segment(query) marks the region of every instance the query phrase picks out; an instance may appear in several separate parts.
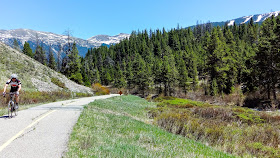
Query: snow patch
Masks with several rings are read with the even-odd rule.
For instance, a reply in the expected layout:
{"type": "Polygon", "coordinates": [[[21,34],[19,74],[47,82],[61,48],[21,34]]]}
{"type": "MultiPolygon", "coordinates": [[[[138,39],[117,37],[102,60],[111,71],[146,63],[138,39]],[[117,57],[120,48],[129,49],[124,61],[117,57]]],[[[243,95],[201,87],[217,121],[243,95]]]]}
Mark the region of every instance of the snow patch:
{"type": "Polygon", "coordinates": [[[264,15],[259,15],[256,21],[254,22],[259,22],[263,16],[264,15]]]}
{"type": "Polygon", "coordinates": [[[228,24],[228,26],[230,26],[234,25],[235,20],[231,20],[228,24]]]}
{"type": "Polygon", "coordinates": [[[121,34],[113,36],[104,35],[100,35],[94,36],[88,39],[88,40],[90,43],[94,43],[99,45],[103,44],[103,43],[108,45],[116,43],[118,43],[122,40],[126,38],[130,38],[128,37],[131,35],[122,33],[121,34]]]}
{"type": "Polygon", "coordinates": [[[242,18],[246,18],[244,22],[240,23],[243,24],[250,20],[253,16],[252,15],[250,16],[246,16],[242,18]]]}
{"type": "Polygon", "coordinates": [[[280,11],[275,11],[277,12],[274,12],[275,17],[279,15],[280,11]]]}

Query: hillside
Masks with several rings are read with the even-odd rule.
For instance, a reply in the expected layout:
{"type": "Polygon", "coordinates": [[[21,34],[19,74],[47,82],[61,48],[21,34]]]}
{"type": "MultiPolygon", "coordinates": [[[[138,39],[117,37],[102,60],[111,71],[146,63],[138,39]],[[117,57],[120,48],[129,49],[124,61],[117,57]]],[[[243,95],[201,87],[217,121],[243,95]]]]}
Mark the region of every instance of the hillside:
{"type": "Polygon", "coordinates": [[[0,85],[4,86],[5,82],[9,79],[9,77],[12,73],[16,73],[21,81],[23,86],[23,90],[32,91],[36,90],[37,91],[55,91],[63,89],[51,82],[51,78],[55,78],[64,83],[67,90],[74,92],[92,93],[91,89],[87,87],[79,85],[65,77],[65,76],[45,66],[33,59],[0,42],[0,85]]]}

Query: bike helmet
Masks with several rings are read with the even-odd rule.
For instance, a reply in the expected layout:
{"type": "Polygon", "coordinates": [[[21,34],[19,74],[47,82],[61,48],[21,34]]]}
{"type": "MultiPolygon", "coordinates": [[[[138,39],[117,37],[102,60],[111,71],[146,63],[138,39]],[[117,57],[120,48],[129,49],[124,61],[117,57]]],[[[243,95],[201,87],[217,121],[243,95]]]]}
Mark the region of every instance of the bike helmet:
{"type": "Polygon", "coordinates": [[[16,74],[12,74],[11,77],[12,80],[14,78],[17,79],[17,75],[16,74]]]}

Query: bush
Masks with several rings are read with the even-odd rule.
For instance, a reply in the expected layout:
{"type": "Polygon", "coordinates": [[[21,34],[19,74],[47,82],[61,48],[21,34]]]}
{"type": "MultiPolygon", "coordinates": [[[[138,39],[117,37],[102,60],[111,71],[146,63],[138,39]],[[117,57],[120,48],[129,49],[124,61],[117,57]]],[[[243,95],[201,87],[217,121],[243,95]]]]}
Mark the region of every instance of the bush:
{"type": "Polygon", "coordinates": [[[82,73],[74,73],[76,74],[72,74],[69,79],[70,79],[79,84],[83,84],[83,78],[81,74],[82,73]]]}
{"type": "Polygon", "coordinates": [[[149,109],[149,113],[148,116],[155,119],[158,126],[165,129],[170,132],[177,134],[215,146],[228,152],[242,156],[271,157],[277,157],[280,153],[279,147],[280,137],[280,115],[272,115],[268,113],[256,111],[247,108],[232,106],[222,106],[203,104],[200,102],[195,103],[194,101],[185,100],[174,98],[159,98],[160,102],[157,108],[149,109]],[[187,102],[191,106],[185,106],[187,102]]]}
{"type": "Polygon", "coordinates": [[[110,94],[110,90],[108,88],[103,86],[99,83],[94,83],[96,84],[92,84],[92,88],[96,93],[96,95],[103,95],[110,94]]]}
{"type": "Polygon", "coordinates": [[[60,87],[64,89],[65,88],[66,88],[64,83],[59,80],[59,79],[52,77],[51,80],[51,82],[60,87]]]}
{"type": "Polygon", "coordinates": [[[163,106],[178,108],[190,108],[196,106],[202,107],[204,106],[208,106],[210,105],[202,102],[194,101],[187,99],[183,99],[167,96],[163,97],[159,97],[154,100],[161,103],[158,104],[159,107],[165,107],[163,106]]]}
{"type": "MultiPolygon", "coordinates": [[[[48,92],[30,91],[21,91],[20,93],[20,97],[19,104],[22,105],[34,104],[48,102],[54,102],[58,100],[62,100],[71,99],[72,97],[71,92],[69,91],[64,91],[48,92]]],[[[1,103],[0,107],[6,107],[7,105],[7,101],[9,98],[7,97],[5,98],[1,96],[0,99],[0,103],[1,103]]],[[[91,94],[81,93],[76,93],[76,97],[86,97],[91,96],[91,94]]],[[[2,89],[1,93],[1,95],[3,91],[2,89]]]]}
{"type": "Polygon", "coordinates": [[[92,94],[86,93],[75,93],[76,95],[76,97],[88,97],[92,96],[92,94]]]}

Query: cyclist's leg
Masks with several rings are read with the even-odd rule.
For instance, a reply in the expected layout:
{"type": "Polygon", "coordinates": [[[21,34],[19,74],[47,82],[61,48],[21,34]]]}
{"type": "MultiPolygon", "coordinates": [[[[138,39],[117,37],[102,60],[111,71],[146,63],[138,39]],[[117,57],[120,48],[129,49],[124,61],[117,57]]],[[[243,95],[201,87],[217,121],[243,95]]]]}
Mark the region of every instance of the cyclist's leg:
{"type": "MultiPolygon", "coordinates": [[[[15,95],[15,100],[16,102],[14,103],[18,104],[19,102],[19,97],[16,93],[15,95]]],[[[19,87],[15,88],[11,88],[11,92],[15,93],[16,91],[17,93],[18,88],[19,87]]]]}
{"type": "Polygon", "coordinates": [[[15,95],[16,100],[16,104],[20,103],[19,102],[19,95],[15,95]]]}
{"type": "Polygon", "coordinates": [[[19,99],[19,95],[16,95],[15,93],[15,109],[16,109],[20,108],[18,107],[19,99]]]}
{"type": "MultiPolygon", "coordinates": [[[[14,108],[18,109],[18,95],[14,94],[15,100],[12,101],[15,101],[14,104],[15,105],[14,108]]],[[[17,90],[18,89],[12,88],[11,89],[10,93],[15,93],[17,90]]]]}

